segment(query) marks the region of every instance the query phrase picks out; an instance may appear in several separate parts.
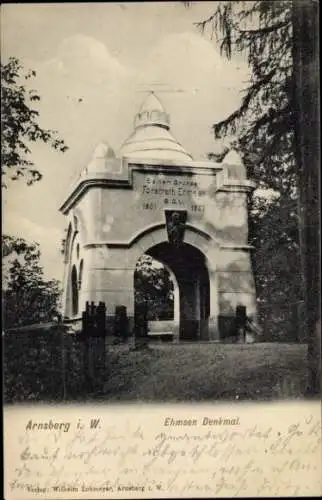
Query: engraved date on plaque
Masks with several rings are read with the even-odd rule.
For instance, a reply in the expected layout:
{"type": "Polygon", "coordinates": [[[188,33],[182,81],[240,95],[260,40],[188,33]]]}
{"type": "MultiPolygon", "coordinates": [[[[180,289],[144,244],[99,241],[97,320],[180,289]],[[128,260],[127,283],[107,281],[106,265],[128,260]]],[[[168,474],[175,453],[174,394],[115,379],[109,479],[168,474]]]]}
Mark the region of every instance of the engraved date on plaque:
{"type": "Polygon", "coordinates": [[[139,188],[141,196],[141,209],[145,211],[152,211],[159,210],[165,207],[174,207],[182,209],[186,209],[196,214],[203,214],[205,210],[204,199],[207,193],[206,189],[201,188],[195,178],[190,176],[163,176],[150,174],[143,178],[143,182],[139,188]]]}

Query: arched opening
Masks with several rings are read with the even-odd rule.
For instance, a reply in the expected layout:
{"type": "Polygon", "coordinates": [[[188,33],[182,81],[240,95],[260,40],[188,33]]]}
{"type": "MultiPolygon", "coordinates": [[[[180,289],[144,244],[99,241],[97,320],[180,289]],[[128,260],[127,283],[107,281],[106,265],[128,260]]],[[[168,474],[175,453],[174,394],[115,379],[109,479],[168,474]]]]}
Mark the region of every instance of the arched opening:
{"type": "Polygon", "coordinates": [[[134,276],[135,304],[140,304],[144,302],[148,303],[148,319],[151,321],[165,321],[174,319],[174,295],[173,297],[174,285],[170,273],[162,263],[150,255],[143,254],[139,259],[136,265],[134,276]]]}
{"type": "MultiPolygon", "coordinates": [[[[178,246],[168,242],[163,242],[151,247],[146,253],[147,256],[164,265],[165,272],[169,275],[169,280],[172,284],[172,313],[171,318],[173,321],[173,332],[175,335],[177,328],[180,340],[187,340],[208,339],[208,321],[210,313],[210,293],[209,276],[206,264],[205,258],[202,252],[190,244],[184,243],[178,246]],[[175,290],[178,289],[178,324],[176,324],[175,317],[175,290]],[[170,279],[169,269],[174,278],[170,279]]],[[[135,279],[135,288],[137,287],[137,283],[135,279]]]]}
{"type": "Polygon", "coordinates": [[[71,241],[72,233],[72,225],[70,222],[66,231],[66,237],[64,246],[64,250],[65,262],[69,262],[68,261],[70,254],[71,241]]]}
{"type": "Polygon", "coordinates": [[[78,292],[77,273],[76,267],[75,264],[72,268],[71,277],[72,298],[72,313],[75,317],[78,313],[78,292]]]}

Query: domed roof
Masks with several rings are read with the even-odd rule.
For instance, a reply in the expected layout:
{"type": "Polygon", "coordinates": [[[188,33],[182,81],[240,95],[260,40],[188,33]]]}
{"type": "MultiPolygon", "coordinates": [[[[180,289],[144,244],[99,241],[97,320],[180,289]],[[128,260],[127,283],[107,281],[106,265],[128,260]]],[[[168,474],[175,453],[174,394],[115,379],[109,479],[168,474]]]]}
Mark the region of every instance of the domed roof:
{"type": "Polygon", "coordinates": [[[121,155],[131,158],[144,158],[170,160],[180,160],[186,162],[191,161],[192,157],[178,142],[173,136],[170,131],[170,118],[164,109],[158,98],[152,92],[142,104],[134,119],[134,131],[121,147],[121,155]]]}
{"type": "Polygon", "coordinates": [[[247,175],[246,169],[243,162],[242,157],[236,149],[230,149],[227,153],[223,159],[222,163],[226,164],[229,178],[239,180],[246,179],[247,175]]]}
{"type": "Polygon", "coordinates": [[[147,98],[142,104],[138,112],[135,116],[134,121],[134,129],[145,126],[150,125],[162,127],[169,129],[170,127],[170,117],[165,111],[161,103],[154,93],[150,93],[147,98]]]}
{"type": "Polygon", "coordinates": [[[111,170],[110,166],[115,163],[115,159],[116,160],[114,151],[108,144],[104,143],[99,143],[96,147],[94,151],[91,159],[89,163],[85,169],[85,173],[100,173],[105,172],[111,170]]]}
{"type": "Polygon", "coordinates": [[[223,162],[230,164],[237,165],[243,165],[243,162],[241,156],[235,149],[232,149],[228,151],[223,160],[223,162]]]}
{"type": "Polygon", "coordinates": [[[147,97],[145,101],[142,104],[139,111],[140,112],[144,111],[157,110],[164,112],[164,109],[159,99],[155,96],[154,92],[151,92],[147,97]]]}
{"type": "Polygon", "coordinates": [[[96,158],[96,159],[101,158],[115,158],[115,154],[114,151],[108,144],[104,143],[99,143],[96,147],[93,153],[93,159],[96,158]]]}

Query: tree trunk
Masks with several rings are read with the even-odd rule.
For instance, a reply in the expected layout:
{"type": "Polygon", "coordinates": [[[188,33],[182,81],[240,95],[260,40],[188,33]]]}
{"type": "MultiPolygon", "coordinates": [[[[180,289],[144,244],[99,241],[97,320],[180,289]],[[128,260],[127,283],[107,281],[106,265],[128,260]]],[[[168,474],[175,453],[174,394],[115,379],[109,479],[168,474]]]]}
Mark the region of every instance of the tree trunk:
{"type": "Polygon", "coordinates": [[[318,44],[319,29],[318,24],[319,15],[318,2],[313,0],[293,0],[293,29],[294,97],[296,138],[295,142],[296,158],[299,173],[301,236],[301,247],[305,292],[308,344],[308,366],[309,370],[308,393],[313,394],[319,394],[321,390],[321,338],[320,315],[320,216],[319,193],[320,167],[319,148],[319,73],[318,44]]]}

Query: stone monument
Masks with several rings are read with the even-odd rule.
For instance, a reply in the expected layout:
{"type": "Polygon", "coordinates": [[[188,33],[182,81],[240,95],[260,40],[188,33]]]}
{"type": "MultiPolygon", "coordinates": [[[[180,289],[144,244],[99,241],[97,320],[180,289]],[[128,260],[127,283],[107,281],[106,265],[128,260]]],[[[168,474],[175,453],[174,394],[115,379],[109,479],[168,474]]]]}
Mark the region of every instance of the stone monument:
{"type": "Polygon", "coordinates": [[[69,221],[64,250],[64,316],[71,319],[81,317],[86,302],[105,303],[110,314],[119,306],[126,306],[130,326],[134,317],[134,274],[137,261],[144,252],[159,261],[169,270],[174,281],[175,297],[174,320],[167,322],[167,328],[180,339],[219,340],[230,335],[237,304],[246,305],[248,317],[256,319],[256,298],[248,235],[247,197],[255,187],[254,183],[246,178],[246,170],[237,151],[232,148],[220,163],[209,160],[195,161],[173,136],[170,129],[170,118],[157,97],[150,93],[134,118],[134,131],[121,147],[118,155],[106,144],[99,144],[95,150],[92,159],[71,188],[60,209],[69,221]]]}

